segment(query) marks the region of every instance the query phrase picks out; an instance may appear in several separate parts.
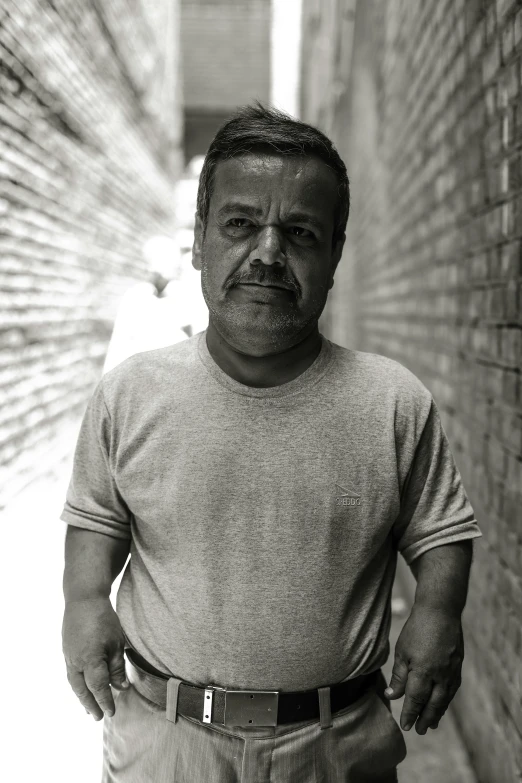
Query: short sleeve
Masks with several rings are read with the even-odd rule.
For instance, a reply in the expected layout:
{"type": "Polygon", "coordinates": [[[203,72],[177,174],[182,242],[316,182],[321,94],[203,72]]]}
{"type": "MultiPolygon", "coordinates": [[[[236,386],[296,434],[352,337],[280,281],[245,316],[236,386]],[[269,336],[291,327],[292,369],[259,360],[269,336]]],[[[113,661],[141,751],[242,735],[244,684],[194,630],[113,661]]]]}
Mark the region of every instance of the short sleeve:
{"type": "Polygon", "coordinates": [[[430,549],[440,545],[480,537],[481,533],[472,508],[463,486],[462,481],[441,422],[436,404],[432,397],[428,416],[415,451],[413,459],[401,493],[401,509],[393,527],[393,534],[398,550],[409,565],[414,559],[430,549]]]}
{"type": "Polygon", "coordinates": [[[111,420],[103,397],[102,380],[98,383],[88,404],[81,425],[74,455],[72,474],[66,495],[66,501],[60,519],[68,524],[109,535],[113,537],[127,539],[131,538],[130,525],[131,513],[120,494],[110,471],[109,452],[111,420]]]}

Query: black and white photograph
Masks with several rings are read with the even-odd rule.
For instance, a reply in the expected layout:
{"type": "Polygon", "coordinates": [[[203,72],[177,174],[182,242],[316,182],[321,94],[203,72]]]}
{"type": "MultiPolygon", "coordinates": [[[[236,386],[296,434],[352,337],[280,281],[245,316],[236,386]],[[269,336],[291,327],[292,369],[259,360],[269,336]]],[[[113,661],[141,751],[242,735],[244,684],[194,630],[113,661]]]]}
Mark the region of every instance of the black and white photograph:
{"type": "Polygon", "coordinates": [[[522,0],[0,0],[0,451],[2,744],[0,779],[10,783],[496,783],[522,783],[522,0]]]}

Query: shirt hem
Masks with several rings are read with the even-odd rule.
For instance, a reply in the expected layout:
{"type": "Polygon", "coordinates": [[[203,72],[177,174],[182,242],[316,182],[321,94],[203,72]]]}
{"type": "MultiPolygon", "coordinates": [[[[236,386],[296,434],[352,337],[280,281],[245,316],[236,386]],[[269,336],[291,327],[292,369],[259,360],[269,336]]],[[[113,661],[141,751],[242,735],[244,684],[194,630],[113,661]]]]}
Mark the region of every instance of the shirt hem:
{"type": "Polygon", "coordinates": [[[468,530],[441,537],[431,538],[421,544],[414,544],[408,547],[404,550],[399,550],[405,561],[409,565],[420,556],[431,549],[446,544],[455,543],[461,541],[474,539],[483,536],[481,530],[468,530]]]}
{"type": "Polygon", "coordinates": [[[89,517],[75,514],[68,511],[63,511],[59,518],[68,524],[94,532],[98,532],[114,538],[130,540],[132,538],[131,533],[114,527],[115,523],[110,526],[105,522],[101,522],[89,517]]]}

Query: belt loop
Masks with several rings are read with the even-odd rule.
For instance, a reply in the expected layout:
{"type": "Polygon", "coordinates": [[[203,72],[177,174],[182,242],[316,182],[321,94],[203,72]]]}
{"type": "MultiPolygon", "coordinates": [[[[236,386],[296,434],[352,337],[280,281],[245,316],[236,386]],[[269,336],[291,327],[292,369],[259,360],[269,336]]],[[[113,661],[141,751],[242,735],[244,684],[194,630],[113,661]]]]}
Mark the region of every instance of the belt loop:
{"type": "Polygon", "coordinates": [[[318,688],[320,719],[320,725],[321,729],[332,727],[331,713],[330,686],[327,686],[318,688]]]}
{"type": "Polygon", "coordinates": [[[174,677],[170,677],[167,683],[166,717],[171,722],[175,723],[177,719],[177,709],[179,688],[181,680],[174,677]]]}

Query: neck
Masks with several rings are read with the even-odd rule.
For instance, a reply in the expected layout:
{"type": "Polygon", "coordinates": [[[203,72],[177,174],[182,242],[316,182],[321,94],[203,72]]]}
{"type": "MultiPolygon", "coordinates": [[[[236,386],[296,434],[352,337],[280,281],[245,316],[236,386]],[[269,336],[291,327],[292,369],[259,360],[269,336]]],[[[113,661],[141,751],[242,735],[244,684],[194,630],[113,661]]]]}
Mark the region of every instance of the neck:
{"type": "Polygon", "coordinates": [[[281,385],[294,379],[306,371],[316,359],[321,349],[322,340],[316,324],[312,332],[305,337],[302,341],[279,353],[262,356],[254,356],[238,350],[228,343],[210,319],[206,332],[206,342],[210,354],[219,367],[233,379],[245,385],[253,387],[268,387],[281,385]]]}

